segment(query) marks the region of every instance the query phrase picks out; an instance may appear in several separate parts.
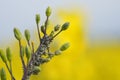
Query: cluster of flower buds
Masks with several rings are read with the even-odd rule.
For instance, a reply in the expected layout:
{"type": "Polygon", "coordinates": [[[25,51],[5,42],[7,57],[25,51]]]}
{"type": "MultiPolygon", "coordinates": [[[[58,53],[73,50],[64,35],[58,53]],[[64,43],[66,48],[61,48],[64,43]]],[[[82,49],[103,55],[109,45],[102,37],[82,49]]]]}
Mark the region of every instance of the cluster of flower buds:
{"type": "MultiPolygon", "coordinates": [[[[50,7],[49,6],[46,10],[46,17],[47,17],[45,22],[44,24],[40,26],[40,15],[38,14],[36,14],[35,20],[36,22],[38,35],[40,42],[38,46],[39,46],[36,50],[35,52],[34,49],[34,45],[32,41],[30,39],[31,35],[30,37],[30,32],[27,28],[24,32],[24,34],[26,41],[27,44],[25,48],[21,43],[22,35],[19,29],[18,28],[14,28],[14,30],[13,30],[15,38],[17,39],[19,43],[20,55],[21,60],[23,68],[23,73],[24,71],[23,75],[22,80],[28,80],[31,75],[34,74],[32,75],[37,75],[41,70],[40,65],[42,65],[44,63],[48,62],[55,56],[59,55],[64,51],[71,45],[68,43],[63,44],[59,49],[53,52],[51,52],[49,48],[50,48],[50,44],[58,34],[59,34],[63,31],[67,30],[70,24],[68,23],[70,22],[65,22],[62,26],[58,24],[58,25],[55,26],[53,30],[52,30],[50,34],[47,33],[47,29],[49,22],[49,18],[51,14],[51,12],[52,12],[50,7]],[[23,59],[24,55],[26,55],[27,62],[24,58],[23,59]],[[41,34],[42,33],[45,35],[41,36],[41,34]]],[[[0,56],[2,60],[6,65],[11,76],[11,79],[14,80],[15,80],[15,79],[12,73],[12,67],[11,63],[12,59],[12,56],[10,48],[7,48],[6,51],[6,56],[3,50],[0,50],[0,56]],[[10,63],[10,66],[8,66],[7,61],[10,63]]],[[[1,69],[0,74],[1,72],[0,76],[1,74],[1,80],[6,80],[6,76],[3,77],[3,75],[6,75],[4,69],[1,69]]]]}
{"type": "MultiPolygon", "coordinates": [[[[14,80],[15,80],[15,79],[12,73],[12,63],[11,65],[12,59],[12,55],[11,50],[8,46],[8,48],[6,48],[6,55],[5,53],[1,48],[0,51],[0,56],[2,60],[5,64],[11,76],[11,79],[14,80]],[[8,64],[9,62],[9,66],[8,64]]],[[[4,69],[2,68],[0,71],[1,80],[7,80],[6,77],[6,73],[4,69]]]]}

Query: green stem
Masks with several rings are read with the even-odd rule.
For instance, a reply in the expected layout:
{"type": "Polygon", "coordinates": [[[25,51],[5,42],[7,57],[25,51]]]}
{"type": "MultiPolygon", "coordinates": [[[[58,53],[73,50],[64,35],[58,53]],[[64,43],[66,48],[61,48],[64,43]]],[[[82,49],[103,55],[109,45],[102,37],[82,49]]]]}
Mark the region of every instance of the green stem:
{"type": "Polygon", "coordinates": [[[27,66],[29,62],[29,59],[27,59],[27,66]]]}
{"type": "Polygon", "coordinates": [[[30,47],[30,41],[27,41],[28,46],[30,47]]]}
{"type": "Polygon", "coordinates": [[[39,40],[41,43],[41,37],[39,28],[39,24],[37,24],[37,28],[38,32],[39,40]]]}
{"type": "Polygon", "coordinates": [[[32,53],[34,53],[34,44],[32,42],[32,53]]]}
{"type": "Polygon", "coordinates": [[[24,72],[26,68],[24,60],[22,54],[22,48],[21,41],[19,39],[19,44],[20,52],[20,56],[21,60],[24,70],[24,72]]]}
{"type": "Polygon", "coordinates": [[[10,69],[11,68],[9,68],[7,63],[5,63],[6,66],[11,76],[11,80],[15,80],[15,79],[10,69]]]}
{"type": "Polygon", "coordinates": [[[47,29],[48,19],[49,17],[47,17],[45,24],[45,36],[46,34],[47,29]]]}
{"type": "Polygon", "coordinates": [[[62,30],[59,31],[59,32],[52,37],[52,40],[54,38],[62,32],[62,30]]]}
{"type": "MultiPolygon", "coordinates": [[[[12,66],[11,62],[9,62],[10,66],[11,74],[12,72],[12,66]]],[[[12,76],[11,79],[12,80],[12,76]]]]}

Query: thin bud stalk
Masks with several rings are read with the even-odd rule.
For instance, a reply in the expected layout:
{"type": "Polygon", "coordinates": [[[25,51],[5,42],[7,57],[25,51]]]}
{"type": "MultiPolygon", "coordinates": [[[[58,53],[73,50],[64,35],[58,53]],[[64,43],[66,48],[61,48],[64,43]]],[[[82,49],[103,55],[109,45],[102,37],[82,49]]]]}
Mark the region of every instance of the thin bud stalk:
{"type": "Polygon", "coordinates": [[[21,40],[19,40],[19,45],[20,51],[20,55],[21,61],[25,72],[26,67],[25,64],[23,57],[22,50],[21,40]]]}
{"type": "Polygon", "coordinates": [[[5,63],[6,66],[11,76],[12,80],[16,80],[15,79],[10,69],[11,68],[9,68],[7,63],[5,63]]]}
{"type": "MultiPolygon", "coordinates": [[[[32,46],[32,53],[34,53],[34,44],[35,43],[31,42],[32,46]]],[[[31,53],[31,55],[32,55],[32,54],[31,53]]]]}
{"type": "Polygon", "coordinates": [[[37,28],[38,32],[39,40],[41,43],[41,37],[39,28],[39,24],[37,24],[37,28]]]}
{"type": "Polygon", "coordinates": [[[30,47],[30,41],[27,41],[28,46],[30,47]]]}
{"type": "Polygon", "coordinates": [[[12,63],[10,61],[9,65],[10,63],[10,69],[12,74],[12,63]]]}
{"type": "Polygon", "coordinates": [[[46,36],[47,26],[49,17],[47,15],[47,18],[45,24],[45,34],[46,36]]]}
{"type": "Polygon", "coordinates": [[[62,32],[62,30],[61,30],[56,34],[54,35],[52,39],[54,38],[62,32]]]}

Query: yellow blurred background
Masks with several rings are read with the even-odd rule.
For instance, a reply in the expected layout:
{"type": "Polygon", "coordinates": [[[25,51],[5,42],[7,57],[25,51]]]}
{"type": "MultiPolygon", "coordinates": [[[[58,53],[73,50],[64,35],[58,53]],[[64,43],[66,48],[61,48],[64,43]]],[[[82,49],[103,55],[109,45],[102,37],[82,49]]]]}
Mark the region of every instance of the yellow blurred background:
{"type": "MultiPolygon", "coordinates": [[[[96,40],[91,41],[88,36],[89,26],[90,21],[87,13],[82,9],[75,7],[70,10],[65,9],[61,8],[55,9],[57,10],[52,13],[56,12],[55,16],[52,16],[51,19],[51,24],[53,25],[58,23],[62,24],[67,21],[71,22],[70,23],[70,26],[68,30],[60,34],[54,41],[56,41],[51,44],[53,50],[54,48],[58,49],[62,44],[66,42],[70,42],[71,45],[69,49],[65,51],[60,55],[53,58],[49,63],[42,65],[42,71],[37,76],[33,76],[32,75],[31,80],[120,80],[120,38],[112,38],[108,39],[104,38],[96,40]]],[[[13,63],[12,61],[13,67],[13,73],[16,79],[16,80],[20,80],[22,76],[22,69],[21,62],[19,56],[18,42],[13,38],[12,41],[8,44],[7,45],[5,44],[0,42],[0,48],[5,49],[7,46],[8,45],[11,47],[13,54],[13,63]],[[2,46],[3,44],[3,48],[2,46]]],[[[37,34],[35,28],[37,27],[33,27],[31,31],[33,31],[32,34],[32,40],[34,40],[36,45],[34,46],[37,47],[38,41],[38,40],[35,39],[39,38],[35,35],[37,34]]],[[[1,59],[0,60],[0,68],[5,67],[5,66],[1,59]]],[[[10,80],[10,76],[6,68],[5,69],[7,73],[8,80],[10,80]]],[[[23,39],[23,45],[26,45],[25,41],[23,39]]],[[[54,28],[50,26],[49,28],[54,28]]],[[[1,31],[0,34],[2,34],[1,31]]]]}

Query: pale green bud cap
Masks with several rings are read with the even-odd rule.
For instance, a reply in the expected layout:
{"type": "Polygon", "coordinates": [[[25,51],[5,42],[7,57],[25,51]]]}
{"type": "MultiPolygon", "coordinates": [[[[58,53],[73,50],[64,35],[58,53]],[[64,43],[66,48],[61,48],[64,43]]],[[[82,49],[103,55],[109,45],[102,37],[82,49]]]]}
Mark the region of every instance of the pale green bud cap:
{"type": "Polygon", "coordinates": [[[37,66],[36,65],[33,69],[33,75],[37,75],[41,70],[41,68],[37,66]]]}
{"type": "Polygon", "coordinates": [[[1,76],[1,80],[7,80],[6,75],[6,73],[4,69],[3,68],[0,70],[1,76]]]}
{"type": "Polygon", "coordinates": [[[60,49],[59,51],[58,49],[56,52],[55,50],[55,55],[60,55],[61,53],[60,49]]]}
{"type": "Polygon", "coordinates": [[[61,30],[62,31],[67,30],[70,24],[71,23],[67,22],[63,24],[61,30]]]}
{"type": "Polygon", "coordinates": [[[60,29],[60,25],[57,25],[54,27],[54,31],[58,31],[60,29]]]}
{"type": "Polygon", "coordinates": [[[66,43],[62,45],[60,49],[60,51],[63,51],[69,48],[70,47],[70,43],[66,43]]]}
{"type": "Polygon", "coordinates": [[[31,55],[31,51],[29,47],[28,49],[27,45],[25,49],[26,54],[26,58],[29,60],[31,55]]]}
{"type": "Polygon", "coordinates": [[[20,31],[18,30],[20,29],[14,28],[14,35],[17,40],[21,40],[21,38],[22,36],[20,31]]]}
{"type": "Polygon", "coordinates": [[[12,54],[10,49],[9,47],[6,49],[6,53],[7,59],[10,63],[12,59],[12,54]]]}
{"type": "Polygon", "coordinates": [[[3,62],[6,63],[7,61],[4,51],[1,49],[0,50],[0,56],[3,62]]]}
{"type": "Polygon", "coordinates": [[[30,31],[26,29],[24,33],[25,35],[26,40],[29,41],[30,39],[30,31]]]}
{"type": "Polygon", "coordinates": [[[40,22],[40,15],[38,14],[36,14],[36,24],[39,24],[40,22]]]}
{"type": "Polygon", "coordinates": [[[51,14],[51,8],[49,6],[46,10],[46,15],[48,18],[51,14]]]}

